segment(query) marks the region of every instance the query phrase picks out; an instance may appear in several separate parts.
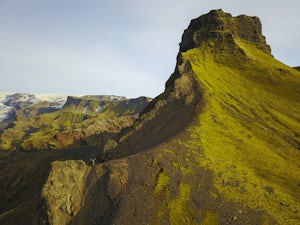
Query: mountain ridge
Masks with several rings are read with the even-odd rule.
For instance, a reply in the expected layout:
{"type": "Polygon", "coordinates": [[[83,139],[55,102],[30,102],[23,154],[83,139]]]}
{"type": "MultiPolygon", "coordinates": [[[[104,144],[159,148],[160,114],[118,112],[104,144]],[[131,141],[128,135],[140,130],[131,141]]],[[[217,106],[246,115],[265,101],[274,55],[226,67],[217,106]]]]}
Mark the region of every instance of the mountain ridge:
{"type": "MultiPolygon", "coordinates": [[[[98,154],[96,164],[88,160],[91,155],[80,155],[70,160],[53,161],[48,178],[44,175],[44,183],[33,203],[34,208],[25,220],[33,224],[150,224],[207,224],[211,225],[224,224],[292,224],[296,225],[300,220],[300,197],[299,193],[300,161],[300,120],[299,116],[300,104],[300,73],[274,59],[266,42],[261,33],[261,25],[258,18],[245,16],[234,17],[220,10],[214,10],[192,21],[183,35],[175,70],[166,83],[165,91],[149,103],[132,126],[125,129],[118,136],[113,138],[113,145],[101,154],[92,152],[98,154]]],[[[0,221],[11,221],[15,224],[14,215],[24,215],[27,210],[18,205],[10,210],[1,211],[0,221]]]]}
{"type": "Polygon", "coordinates": [[[86,96],[78,97],[72,96],[23,94],[17,93],[6,96],[3,101],[3,105],[9,107],[9,111],[10,118],[6,118],[2,123],[3,126],[0,131],[0,149],[7,151],[13,150],[24,151],[34,151],[52,149],[59,149],[79,145],[98,145],[107,141],[108,136],[113,136],[117,133],[124,127],[130,126],[136,118],[138,113],[142,111],[144,107],[151,99],[146,97],[141,97],[134,99],[128,99],[124,97],[111,95],[86,96]]]}
{"type": "MultiPolygon", "coordinates": [[[[148,105],[134,126],[117,141],[118,145],[99,158],[102,163],[96,166],[97,169],[103,168],[108,180],[99,179],[101,186],[107,191],[110,202],[107,206],[108,213],[104,214],[97,210],[93,211],[99,216],[94,220],[80,213],[68,220],[70,224],[77,224],[79,220],[90,221],[101,221],[105,224],[130,224],[133,220],[138,223],[165,224],[297,224],[300,207],[297,182],[293,182],[299,177],[299,138],[297,134],[300,119],[297,115],[299,108],[299,73],[274,59],[261,33],[261,25],[257,17],[234,17],[220,10],[214,10],[193,21],[183,35],[175,71],[166,84],[166,90],[148,105]],[[247,31],[249,23],[253,36],[238,31],[247,31]],[[118,171],[127,174],[128,179],[123,181],[118,171]],[[226,26],[239,20],[237,27],[226,26]],[[176,127],[175,131],[169,135],[163,131],[171,130],[176,127]],[[188,118],[184,123],[180,123],[181,116],[188,118]],[[224,28],[216,29],[220,24],[224,24],[224,28]],[[173,102],[181,109],[176,111],[173,102]],[[288,114],[282,105],[289,109],[288,114]],[[186,110],[191,113],[180,113],[186,110]]],[[[93,201],[86,199],[85,205],[81,210],[87,212],[92,209],[93,201]]],[[[53,197],[46,194],[45,201],[50,201],[53,197]]],[[[59,206],[54,206],[52,216],[59,206]]],[[[96,189],[90,189],[92,194],[96,189]]]]}

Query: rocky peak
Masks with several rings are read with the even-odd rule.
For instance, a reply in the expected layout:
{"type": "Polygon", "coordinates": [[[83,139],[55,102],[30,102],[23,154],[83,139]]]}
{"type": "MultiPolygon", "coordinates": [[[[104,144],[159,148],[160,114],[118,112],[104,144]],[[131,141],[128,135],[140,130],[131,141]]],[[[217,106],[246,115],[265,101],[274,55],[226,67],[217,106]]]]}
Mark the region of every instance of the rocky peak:
{"type": "Polygon", "coordinates": [[[209,39],[217,41],[221,41],[228,40],[233,41],[234,38],[242,39],[255,44],[257,47],[267,53],[271,53],[271,48],[266,42],[265,38],[262,34],[262,26],[260,21],[258,17],[253,17],[242,15],[235,17],[228,13],[223,12],[220,8],[217,10],[213,10],[208,13],[201,16],[195,19],[193,19],[188,27],[184,32],[180,46],[180,52],[184,52],[190,49],[200,46],[202,42],[209,39]]]}
{"type": "Polygon", "coordinates": [[[121,134],[118,147],[109,153],[106,160],[134,153],[158,144],[163,140],[173,136],[178,133],[190,123],[193,117],[201,107],[201,102],[202,94],[190,62],[182,57],[181,53],[200,46],[204,43],[208,43],[208,47],[213,51],[223,51],[224,54],[230,54],[237,57],[245,57],[245,52],[237,45],[235,40],[240,39],[255,45],[259,49],[269,54],[271,50],[262,33],[262,26],[258,17],[252,17],[244,15],[233,17],[230,13],[225,13],[220,9],[210,11],[209,13],[192,20],[189,26],[184,32],[177,59],[175,70],[166,83],[164,92],[149,103],[142,113],[135,126],[121,134]],[[152,130],[151,134],[147,130],[152,130]],[[130,152],[126,151],[131,148],[130,152]]]}

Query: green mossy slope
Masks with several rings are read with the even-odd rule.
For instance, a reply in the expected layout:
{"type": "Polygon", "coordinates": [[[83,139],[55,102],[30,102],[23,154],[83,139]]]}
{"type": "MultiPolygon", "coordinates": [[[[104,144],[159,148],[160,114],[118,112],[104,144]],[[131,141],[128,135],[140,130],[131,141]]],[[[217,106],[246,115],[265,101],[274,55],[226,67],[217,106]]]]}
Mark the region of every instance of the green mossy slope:
{"type": "Polygon", "coordinates": [[[123,193],[113,224],[130,224],[135,220],[139,224],[207,224],[211,225],[230,224],[264,225],[268,224],[297,225],[300,220],[300,132],[300,73],[274,59],[261,31],[261,25],[258,18],[245,16],[234,17],[220,10],[215,10],[192,21],[189,27],[184,32],[177,61],[177,66],[174,73],[167,82],[165,92],[151,102],[143,116],[138,121],[139,128],[126,135],[129,144],[122,148],[116,147],[105,163],[118,164],[120,158],[128,160],[129,173],[128,190],[123,193]],[[188,104],[175,104],[179,108],[171,107],[177,98],[185,102],[192,102],[191,113],[183,114],[188,104]],[[153,134],[158,134],[161,141],[159,145],[151,146],[149,140],[153,134]],[[179,127],[178,132],[171,137],[164,134],[163,129],[171,130],[179,127]],[[192,116],[183,126],[177,118],[192,116]],[[175,109],[180,112],[173,117],[175,109]],[[165,125],[156,133],[161,124],[165,125]],[[165,110],[159,110],[163,104],[165,110]],[[143,146],[148,144],[148,151],[143,146]],[[142,118],[150,118],[147,122],[142,118]]]}
{"type": "Polygon", "coordinates": [[[274,59],[271,55],[259,50],[250,42],[235,38],[234,42],[235,48],[240,49],[233,54],[228,54],[229,43],[224,42],[222,48],[211,48],[219,41],[206,41],[200,48],[196,48],[183,53],[183,58],[191,63],[193,71],[196,75],[203,93],[205,105],[203,111],[199,116],[199,126],[190,127],[191,134],[197,138],[189,143],[190,147],[201,146],[204,150],[204,155],[198,158],[200,164],[214,173],[214,185],[220,194],[233,201],[241,203],[246,206],[256,210],[265,210],[281,224],[299,224],[300,200],[300,113],[300,73],[274,59]]]}
{"type": "MultiPolygon", "coordinates": [[[[202,96],[199,104],[200,112],[186,129],[172,139],[163,143],[150,151],[153,155],[155,164],[161,173],[157,176],[153,199],[154,205],[161,204],[157,209],[152,224],[295,224],[300,224],[300,72],[278,61],[270,54],[269,48],[259,30],[261,30],[258,18],[243,16],[235,17],[218,10],[193,20],[184,34],[179,55],[179,66],[190,65],[199,85],[202,96]],[[253,29],[258,37],[247,35],[252,38],[243,38],[243,32],[236,33],[244,28],[234,27],[238,20],[258,21],[253,27],[247,27],[248,31],[253,29]]],[[[186,76],[184,72],[180,76],[186,76]]],[[[171,82],[179,78],[171,79],[171,82]]]]}

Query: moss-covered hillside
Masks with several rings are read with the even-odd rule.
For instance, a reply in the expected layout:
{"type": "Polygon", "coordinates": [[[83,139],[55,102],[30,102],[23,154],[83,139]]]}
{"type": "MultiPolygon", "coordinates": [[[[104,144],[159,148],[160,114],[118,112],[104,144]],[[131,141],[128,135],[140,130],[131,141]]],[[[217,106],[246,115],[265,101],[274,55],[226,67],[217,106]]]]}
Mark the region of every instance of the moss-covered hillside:
{"type": "MultiPolygon", "coordinates": [[[[103,151],[98,151],[96,165],[86,161],[86,155],[79,155],[72,159],[84,159],[80,161],[59,159],[52,163],[48,178],[44,172],[43,179],[44,185],[40,182],[31,208],[22,207],[22,203],[28,207],[30,200],[24,197],[29,192],[26,180],[33,179],[29,176],[18,176],[19,182],[7,181],[0,194],[7,203],[14,199],[10,187],[16,188],[18,183],[23,184],[24,190],[17,188],[18,198],[23,200],[0,208],[0,224],[49,224],[55,225],[96,224],[108,225],[115,224],[208,225],[296,225],[300,223],[300,72],[274,59],[262,33],[261,23],[257,17],[242,16],[234,17],[220,10],[214,10],[193,20],[183,34],[175,70],[167,82],[165,91],[151,102],[131,127],[123,130],[121,134],[113,138],[114,146],[103,151]],[[16,217],[26,215],[25,219],[20,223],[16,217]]],[[[14,174],[18,174],[18,169],[14,169],[14,174]]]]}
{"type": "MultiPolygon", "coordinates": [[[[140,122],[133,133],[122,140],[117,148],[113,150],[107,159],[126,157],[131,175],[127,184],[129,194],[122,192],[121,203],[116,215],[112,220],[115,224],[129,224],[132,220],[152,224],[263,224],[300,224],[300,218],[300,93],[300,73],[276,60],[270,53],[270,48],[261,32],[261,25],[258,18],[245,16],[234,17],[220,10],[215,10],[192,21],[189,27],[185,30],[178,57],[178,62],[175,72],[167,82],[166,91],[151,102],[152,106],[147,115],[142,115],[144,122],[140,122]],[[181,107],[190,108],[190,103],[195,104],[190,124],[183,128],[179,119],[174,119],[162,128],[168,130],[181,127],[181,132],[153,148],[143,151],[143,145],[135,141],[141,131],[145,137],[153,138],[154,134],[143,129],[156,124],[155,118],[165,118],[163,123],[174,115],[172,102],[181,102],[175,99],[182,99],[181,107]],[[194,92],[195,82],[199,90],[194,92]],[[126,146],[141,146],[136,149],[126,146]],[[193,95],[198,94],[198,99],[193,95]]],[[[139,138],[139,142],[147,143],[148,139],[139,138]]],[[[181,117],[187,116],[182,109],[181,117]]],[[[119,162],[107,161],[108,165],[119,162]]]]}
{"type": "MultiPolygon", "coordinates": [[[[213,184],[220,196],[231,201],[240,203],[245,206],[258,211],[266,211],[278,224],[300,224],[300,218],[300,179],[300,92],[300,73],[277,61],[270,55],[256,47],[255,43],[236,37],[232,39],[225,39],[220,42],[216,39],[204,41],[199,48],[195,48],[183,53],[184,60],[189,61],[202,89],[205,104],[198,118],[200,124],[189,127],[192,138],[187,144],[191,149],[203,149],[199,152],[193,151],[200,165],[214,173],[213,184]]],[[[260,223],[271,224],[275,223],[265,219],[260,223]]],[[[239,219],[238,213],[235,218],[239,219]]]]}

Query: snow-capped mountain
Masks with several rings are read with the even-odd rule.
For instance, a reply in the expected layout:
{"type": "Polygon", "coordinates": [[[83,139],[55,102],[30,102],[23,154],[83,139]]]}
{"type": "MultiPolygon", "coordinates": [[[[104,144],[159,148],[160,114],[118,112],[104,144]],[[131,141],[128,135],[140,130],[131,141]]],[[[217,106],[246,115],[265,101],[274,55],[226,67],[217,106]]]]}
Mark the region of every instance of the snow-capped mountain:
{"type": "Polygon", "coordinates": [[[15,110],[21,109],[22,108],[26,108],[33,105],[44,102],[48,102],[47,107],[54,109],[58,109],[62,107],[65,103],[67,99],[68,95],[46,94],[40,94],[18,93],[14,93],[0,92],[0,121],[8,120],[13,119],[15,110]]]}
{"type": "Polygon", "coordinates": [[[2,121],[6,119],[10,113],[12,109],[13,108],[5,105],[4,104],[3,102],[5,102],[6,98],[9,93],[0,93],[0,121],[2,121]]]}

